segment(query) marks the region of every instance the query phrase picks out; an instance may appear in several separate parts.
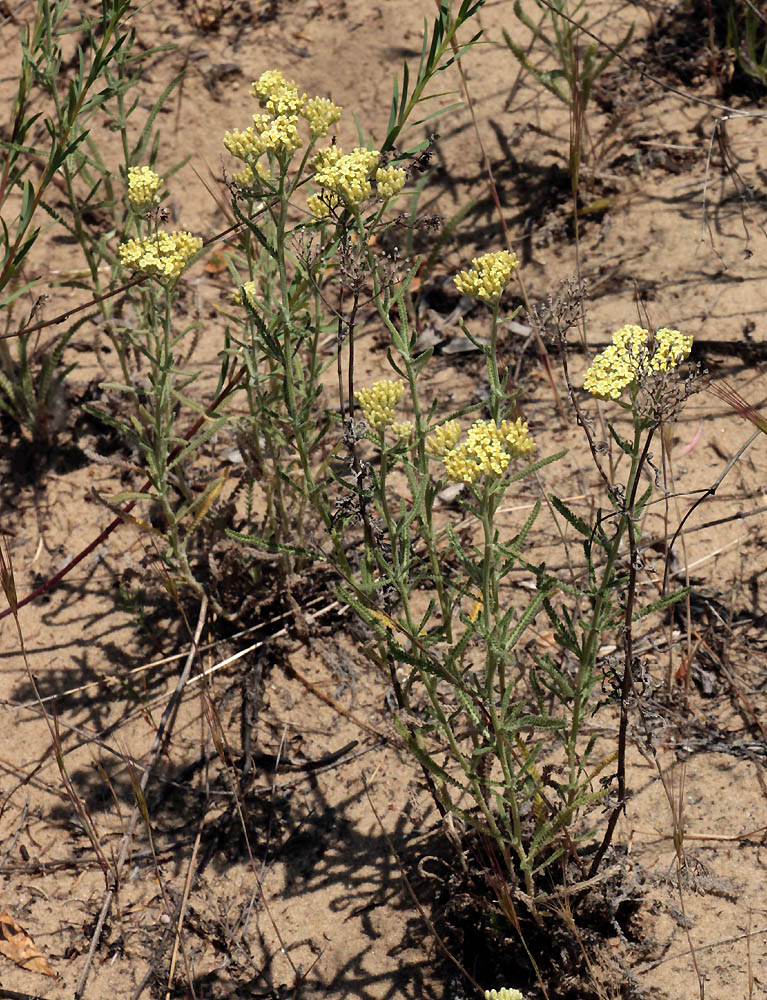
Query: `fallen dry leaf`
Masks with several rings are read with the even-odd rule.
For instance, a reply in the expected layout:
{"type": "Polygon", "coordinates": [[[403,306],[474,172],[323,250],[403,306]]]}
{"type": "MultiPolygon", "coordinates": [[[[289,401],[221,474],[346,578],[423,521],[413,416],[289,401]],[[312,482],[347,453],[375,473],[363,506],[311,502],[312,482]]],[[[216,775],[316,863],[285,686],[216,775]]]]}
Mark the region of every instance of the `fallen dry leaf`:
{"type": "Polygon", "coordinates": [[[22,927],[6,912],[2,911],[0,915],[0,953],[24,969],[57,978],[57,974],[36,946],[32,939],[22,927]]]}

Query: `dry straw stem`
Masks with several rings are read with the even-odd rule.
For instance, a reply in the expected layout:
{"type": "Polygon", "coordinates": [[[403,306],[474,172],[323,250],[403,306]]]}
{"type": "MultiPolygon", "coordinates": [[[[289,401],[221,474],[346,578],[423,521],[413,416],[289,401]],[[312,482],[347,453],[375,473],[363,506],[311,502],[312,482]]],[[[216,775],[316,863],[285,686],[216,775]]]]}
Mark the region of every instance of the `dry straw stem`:
{"type": "MultiPolygon", "coordinates": [[[[267,900],[263,888],[263,868],[260,874],[251,847],[244,807],[244,801],[237,772],[233,764],[226,737],[216,706],[206,692],[203,692],[203,705],[211,736],[220,758],[229,784],[235,810],[239,820],[248,855],[251,871],[254,877],[261,903],[278,940],[281,952],[290,966],[294,976],[294,987],[297,993],[306,975],[295,964],[267,900]]],[[[138,998],[140,992],[135,992],[134,1000],[138,998]]]]}
{"type": "Polygon", "coordinates": [[[6,535],[0,541],[0,581],[15,622],[17,635],[26,671],[38,705],[50,733],[52,748],[67,797],[93,847],[96,858],[108,885],[111,873],[110,867],[101,844],[99,835],[87,805],[80,799],[72,783],[64,764],[64,758],[55,707],[51,716],[40,701],[40,696],[36,678],[32,671],[27,652],[18,612],[19,607],[9,543],[6,535]]]}
{"type": "Polygon", "coordinates": [[[662,593],[667,593],[668,583],[671,575],[670,570],[671,555],[677,538],[683,533],[684,526],[695,510],[706,500],[714,496],[727,475],[762,431],[757,430],[741,445],[731,459],[729,460],[713,485],[705,490],[702,494],[691,506],[680,522],[668,546],[662,589],[662,593]]]}
{"type": "Polygon", "coordinates": [[[607,42],[583,25],[578,23],[547,0],[537,0],[541,5],[546,7],[606,49],[629,69],[636,73],[642,79],[647,79],[662,89],[679,97],[686,102],[697,103],[739,117],[748,117],[767,118],[767,113],[752,115],[746,115],[729,106],[685,91],[668,83],[647,70],[644,62],[633,60],[625,56],[618,49],[607,42]]]}
{"type": "Polygon", "coordinates": [[[38,994],[32,994],[6,989],[0,986],[0,1000],[48,1000],[48,998],[38,994]]]}
{"type": "MultiPolygon", "coordinates": [[[[207,816],[206,811],[201,818],[189,863],[185,882],[183,895],[179,909],[173,948],[168,977],[168,984],[165,995],[165,1000],[169,1000],[172,986],[179,948],[183,948],[182,939],[182,930],[190,893],[196,868],[196,862],[202,835],[207,816]]],[[[193,991],[191,974],[188,978],[190,989],[193,991]]],[[[186,964],[186,953],[183,958],[186,964]]]]}
{"type": "Polygon", "coordinates": [[[727,162],[726,138],[724,127],[727,121],[749,118],[756,119],[767,119],[767,113],[744,112],[719,102],[690,93],[663,80],[648,70],[643,62],[636,62],[583,25],[577,23],[574,19],[547,0],[538,0],[539,3],[566,21],[603,47],[615,58],[642,79],[648,80],[664,91],[674,95],[687,103],[698,104],[723,113],[714,123],[710,138],[702,198],[702,224],[701,243],[707,230],[710,232],[706,210],[706,200],[710,163],[714,141],[719,138],[723,159],[727,162]]]}
{"type": "MultiPolygon", "coordinates": [[[[763,826],[753,830],[737,834],[712,834],[691,832],[685,829],[684,840],[691,840],[734,843],[748,841],[760,834],[767,832],[767,826],[763,826]]],[[[647,843],[652,844],[674,839],[674,834],[663,834],[656,830],[647,830],[639,828],[635,828],[634,832],[655,838],[647,843]]]]}

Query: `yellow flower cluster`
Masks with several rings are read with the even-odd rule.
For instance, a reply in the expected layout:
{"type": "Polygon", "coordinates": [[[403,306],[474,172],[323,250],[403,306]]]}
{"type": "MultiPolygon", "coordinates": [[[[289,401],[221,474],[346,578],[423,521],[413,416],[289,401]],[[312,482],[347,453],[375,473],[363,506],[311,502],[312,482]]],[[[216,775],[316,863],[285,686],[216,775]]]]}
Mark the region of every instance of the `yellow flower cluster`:
{"type": "Polygon", "coordinates": [[[666,372],[676,367],[691,354],[693,339],[691,335],[687,336],[682,335],[679,331],[667,328],[662,328],[656,332],[654,339],[655,350],[650,363],[652,370],[660,372],[666,372]]]}
{"type": "Polygon", "coordinates": [[[471,269],[459,272],[454,279],[455,287],[460,293],[492,305],[498,301],[513,272],[519,267],[518,260],[515,253],[505,250],[487,254],[473,259],[471,269]]]}
{"type": "Polygon", "coordinates": [[[296,89],[296,84],[292,81],[287,81],[283,75],[279,70],[274,69],[263,72],[258,81],[254,81],[251,85],[251,93],[264,107],[267,100],[277,93],[285,89],[296,89]]]}
{"type": "Polygon", "coordinates": [[[252,126],[245,130],[236,129],[225,132],[223,141],[226,149],[234,156],[245,161],[252,160],[254,161],[264,153],[266,149],[261,137],[252,126]]]}
{"type": "Polygon", "coordinates": [[[338,197],[349,207],[357,207],[371,195],[371,175],[378,163],[380,152],[357,147],[350,154],[344,154],[339,147],[335,146],[322,151],[314,158],[315,180],[318,184],[338,197]]]}
{"type": "Polygon", "coordinates": [[[692,346],[692,336],[684,336],[679,331],[666,328],[657,331],[655,338],[655,352],[649,357],[648,342],[649,334],[647,330],[636,325],[627,325],[614,333],[611,344],[595,357],[584,378],[584,388],[598,398],[604,400],[618,400],[624,390],[648,374],[666,372],[674,368],[689,356],[692,346]]]}
{"type": "Polygon", "coordinates": [[[326,135],[332,125],[338,122],[342,113],[342,109],[327,98],[321,97],[315,97],[305,102],[302,114],[308,124],[312,138],[318,138],[326,135]]]}
{"type": "Polygon", "coordinates": [[[271,151],[277,154],[284,153],[290,156],[303,144],[298,131],[298,117],[293,115],[282,115],[272,118],[268,115],[253,115],[254,130],[258,135],[264,152],[271,151]]]}
{"type": "Polygon", "coordinates": [[[426,438],[425,445],[426,453],[430,456],[437,458],[441,458],[445,452],[453,449],[456,445],[461,433],[461,427],[458,420],[451,420],[436,427],[433,435],[426,438]]]}
{"type": "Polygon", "coordinates": [[[444,452],[443,459],[446,474],[452,481],[473,484],[482,476],[502,475],[512,460],[532,454],[536,446],[530,437],[527,423],[519,418],[512,422],[505,420],[498,425],[493,421],[478,420],[468,429],[467,441],[444,452]]]}
{"type": "Polygon", "coordinates": [[[387,380],[379,380],[369,387],[361,389],[355,393],[357,401],[362,409],[364,417],[370,427],[377,431],[382,431],[394,424],[395,409],[404,394],[404,385],[401,381],[387,380]]]}
{"type": "Polygon", "coordinates": [[[377,191],[379,197],[386,199],[396,196],[402,189],[405,183],[406,177],[406,173],[404,169],[393,166],[379,167],[375,175],[377,191]]]}
{"type": "Polygon", "coordinates": [[[524,1000],[523,994],[519,990],[512,988],[503,988],[499,990],[494,989],[485,991],[485,1000],[524,1000]]]}
{"type": "Polygon", "coordinates": [[[159,231],[143,239],[131,239],[119,247],[120,260],[124,266],[135,273],[156,278],[164,283],[173,282],[179,277],[193,256],[202,249],[202,240],[185,231],[167,232],[159,231]]]}
{"type": "Polygon", "coordinates": [[[344,155],[342,149],[336,144],[316,152],[312,158],[311,163],[312,169],[316,172],[321,172],[335,166],[344,155]]]}
{"type": "Polygon", "coordinates": [[[321,194],[316,194],[310,195],[307,199],[307,206],[310,212],[316,217],[321,219],[329,215],[332,210],[338,207],[340,200],[337,195],[332,192],[324,192],[321,194]]]}
{"type": "Polygon", "coordinates": [[[251,86],[251,94],[258,99],[260,105],[268,110],[275,116],[285,115],[296,116],[301,112],[306,102],[306,95],[299,95],[295,82],[286,80],[280,70],[270,70],[263,73],[258,81],[253,82],[251,86]]]}
{"type": "Polygon", "coordinates": [[[253,180],[264,176],[256,165],[256,160],[265,153],[271,152],[280,157],[288,158],[303,144],[298,129],[299,116],[306,119],[313,140],[326,134],[332,125],[340,119],[342,109],[325,97],[307,98],[306,94],[300,94],[295,83],[286,79],[279,70],[267,70],[251,87],[251,92],[267,113],[252,116],[254,125],[245,130],[235,129],[224,133],[224,145],[231,154],[247,163],[251,170],[255,170],[253,180]]]}
{"type": "Polygon", "coordinates": [[[159,201],[158,193],[162,183],[162,178],[147,166],[128,168],[128,200],[131,209],[138,215],[144,215],[159,201]]]}

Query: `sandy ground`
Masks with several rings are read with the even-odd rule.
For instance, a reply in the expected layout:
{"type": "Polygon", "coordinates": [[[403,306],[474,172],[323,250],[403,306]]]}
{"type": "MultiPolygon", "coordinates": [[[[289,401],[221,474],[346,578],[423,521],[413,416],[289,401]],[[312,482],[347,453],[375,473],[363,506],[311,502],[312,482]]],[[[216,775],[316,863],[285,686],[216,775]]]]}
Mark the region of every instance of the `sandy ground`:
{"type": "MultiPolygon", "coordinates": [[[[210,676],[208,695],[222,730],[237,748],[245,687],[263,678],[254,744],[281,765],[257,764],[242,812],[232,806],[232,770],[218,765],[199,682],[186,685],[173,736],[145,792],[152,836],[141,818],[84,992],[90,1000],[131,997],[141,983],[152,996],[164,996],[176,937],[171,915],[190,888],[172,996],[211,998],[299,996],[372,1000],[469,996],[430,934],[449,909],[448,851],[419,771],[397,745],[384,680],[354,647],[350,621],[326,598],[311,606],[311,642],[302,644],[289,619],[243,622],[254,631],[214,645],[217,623],[206,620],[192,676],[251,644],[258,648],[210,676]],[[289,636],[258,645],[286,625],[289,636]],[[286,766],[309,759],[317,768],[286,766]]],[[[661,698],[666,672],[683,682],[686,664],[661,641],[642,646],[657,685],[647,705],[663,719],[656,766],[635,751],[628,780],[634,795],[617,831],[615,867],[640,904],[629,925],[607,926],[587,979],[549,983],[550,995],[684,997],[753,997],[767,992],[767,911],[763,891],[767,807],[764,679],[767,455],[760,437],[688,523],[683,555],[694,589],[691,635],[696,651],[688,697],[661,698]],[[677,879],[668,788],[684,803],[686,867],[677,879]]],[[[22,970],[0,954],[0,996],[71,997],[81,975],[107,882],[84,826],[89,824],[107,862],[118,857],[135,802],[135,785],[189,649],[189,627],[153,600],[157,587],[146,536],[124,525],[48,595],[23,609],[20,620],[30,669],[56,715],[69,780],[88,813],[76,815],[51,750],[51,733],[35,702],[12,618],[0,625],[0,906],[32,936],[57,978],[22,970]]],[[[602,346],[616,327],[644,318],[694,334],[697,360],[729,379],[756,407],[765,400],[764,119],[743,116],[727,122],[723,146],[714,133],[719,98],[695,52],[694,22],[676,27],[659,6],[611,3],[590,4],[592,30],[614,42],[636,21],[628,65],[614,64],[600,85],[588,120],[594,149],[584,176],[586,205],[578,256],[589,287],[588,328],[591,348],[602,346]],[[681,92],[670,93],[636,71],[639,64],[681,92]]],[[[163,119],[160,168],[192,155],[172,183],[172,212],[179,225],[209,237],[227,225],[208,189],[222,185],[222,131],[245,126],[254,110],[248,84],[267,68],[278,67],[308,92],[331,95],[380,140],[385,132],[393,75],[420,53],[423,19],[433,17],[433,4],[397,0],[258,3],[224,9],[154,1],[136,16],[142,45],[172,42],[176,49],[154,60],[139,90],[144,108],[184,66],[188,74],[163,119]]],[[[520,70],[502,40],[501,27],[519,33],[511,2],[497,2],[480,12],[484,38],[463,60],[479,129],[531,301],[543,303],[578,266],[569,218],[566,109],[520,70]]],[[[119,488],[115,468],[89,462],[81,449],[94,443],[72,406],[61,452],[38,477],[25,468],[23,441],[9,431],[2,450],[2,529],[9,539],[19,593],[24,596],[96,537],[111,517],[89,494],[119,488]]],[[[503,245],[476,132],[466,107],[439,119],[434,174],[419,210],[447,218],[476,198],[430,279],[436,286],[474,254],[503,245]]],[[[544,471],[544,484],[587,514],[600,487],[575,421],[561,422],[535,351],[510,330],[502,347],[522,371],[522,407],[543,454],[567,447],[567,457],[544,471]]],[[[670,442],[676,494],[668,518],[676,524],[698,491],[710,487],[750,432],[717,398],[702,392],[689,400],[670,442]]],[[[188,275],[188,301],[206,321],[194,360],[213,377],[222,332],[217,312],[225,276],[200,268],[188,275]]],[[[482,375],[477,355],[438,353],[424,383],[450,408],[473,398],[482,375]]],[[[86,326],[72,344],[72,397],[103,376],[86,326]]],[[[27,270],[45,275],[71,265],[71,247],[56,246],[48,232],[27,270]]],[[[360,378],[386,372],[381,333],[368,323],[361,340],[360,378]]],[[[33,12],[25,3],[0,28],[0,45],[13,64],[20,26],[33,12]]],[[[542,997],[533,977],[497,956],[492,974],[542,997]]],[[[484,988],[505,985],[465,953],[458,957],[484,988]]],[[[526,486],[507,515],[509,528],[522,523],[533,490],[526,486]]],[[[50,287],[47,316],[69,307],[77,293],[50,287]]],[[[532,550],[552,553],[554,525],[543,517],[532,550]]],[[[608,745],[616,719],[609,709],[593,722],[608,745]]],[[[644,523],[647,536],[664,534],[662,504],[644,523]]],[[[353,120],[348,114],[337,132],[341,145],[355,144],[353,120]]],[[[0,99],[6,107],[15,81],[3,71],[0,99]]],[[[104,156],[118,156],[114,135],[103,131],[104,156]]],[[[587,362],[574,350],[569,365],[577,377],[587,362]]],[[[647,594],[659,567],[648,555],[647,594]]]]}

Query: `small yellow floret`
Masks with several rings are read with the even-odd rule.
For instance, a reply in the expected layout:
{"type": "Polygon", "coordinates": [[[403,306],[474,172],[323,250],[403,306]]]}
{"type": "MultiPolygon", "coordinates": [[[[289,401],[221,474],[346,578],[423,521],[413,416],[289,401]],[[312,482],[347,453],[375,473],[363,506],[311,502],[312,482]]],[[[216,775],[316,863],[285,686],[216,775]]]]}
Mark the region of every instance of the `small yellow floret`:
{"type": "Polygon", "coordinates": [[[362,409],[364,417],[370,427],[377,431],[382,431],[394,424],[395,409],[404,394],[404,385],[401,381],[387,380],[379,380],[369,387],[361,389],[355,393],[357,401],[362,409]]]}
{"type": "Polygon", "coordinates": [[[445,452],[453,449],[456,445],[461,433],[461,427],[459,421],[454,419],[446,422],[435,428],[433,435],[426,438],[425,447],[427,455],[437,458],[441,458],[445,452]]]}
{"type": "Polygon", "coordinates": [[[258,304],[255,282],[249,281],[243,284],[240,291],[241,294],[253,308],[257,308],[258,304]]]}
{"type": "Polygon", "coordinates": [[[513,272],[518,268],[519,264],[515,253],[505,250],[483,255],[472,260],[472,268],[458,273],[454,280],[456,289],[462,294],[475,298],[492,305],[498,301],[513,272]]]}
{"type": "Polygon", "coordinates": [[[499,990],[494,989],[485,991],[485,1000],[524,1000],[523,994],[519,990],[511,988],[503,988],[499,990]]]}
{"type": "Polygon", "coordinates": [[[128,199],[130,207],[136,214],[143,215],[159,202],[158,193],[162,183],[162,178],[147,166],[128,168],[128,199]]]}
{"type": "Polygon", "coordinates": [[[298,119],[297,114],[285,114],[272,118],[268,115],[253,115],[254,130],[258,135],[264,151],[271,151],[277,154],[284,153],[291,155],[303,144],[298,131],[298,119]]]}
{"type": "Polygon", "coordinates": [[[376,172],[376,184],[379,197],[386,199],[396,196],[402,189],[405,183],[406,177],[406,173],[404,169],[394,166],[380,167],[376,172]]]}
{"type": "Polygon", "coordinates": [[[316,97],[306,101],[301,112],[308,124],[312,138],[318,138],[326,135],[332,125],[338,122],[342,113],[342,109],[327,98],[321,97],[316,97]]]}
{"type": "Polygon", "coordinates": [[[145,239],[130,239],[119,247],[120,260],[124,266],[138,274],[156,278],[163,283],[173,282],[179,277],[192,258],[202,247],[202,240],[188,232],[180,231],[167,233],[160,230],[145,239]]]}

